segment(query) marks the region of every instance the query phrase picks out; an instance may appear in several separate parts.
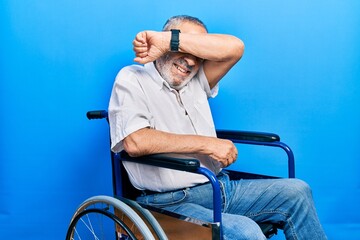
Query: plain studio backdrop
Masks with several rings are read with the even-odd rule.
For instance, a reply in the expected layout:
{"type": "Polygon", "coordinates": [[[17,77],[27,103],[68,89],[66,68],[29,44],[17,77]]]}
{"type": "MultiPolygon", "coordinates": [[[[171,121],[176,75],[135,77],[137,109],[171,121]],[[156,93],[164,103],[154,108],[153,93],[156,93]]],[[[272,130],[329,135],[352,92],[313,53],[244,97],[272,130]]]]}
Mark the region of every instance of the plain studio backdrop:
{"type": "MultiPolygon", "coordinates": [[[[295,151],[297,176],[311,185],[320,218],[330,239],[360,239],[360,137],[360,1],[354,0],[287,1],[283,0],[265,1],[253,0],[233,1],[131,1],[115,0],[97,1],[93,0],[61,1],[35,0],[0,0],[0,186],[0,235],[2,239],[64,239],[68,224],[76,207],[88,197],[101,194],[112,195],[108,131],[106,121],[88,121],[85,116],[86,111],[107,108],[112,85],[117,72],[123,67],[133,63],[132,41],[137,32],[144,30],[160,30],[168,17],[180,14],[193,15],[203,20],[211,33],[230,33],[242,39],[246,47],[244,57],[221,82],[219,96],[210,101],[217,128],[275,132],[295,151]]],[[[234,167],[250,171],[283,174],[286,166],[283,153],[261,148],[257,150],[239,146],[239,159],[234,167]],[[275,155],[275,159],[266,159],[271,155],[275,155]]],[[[284,239],[281,232],[275,239],[284,239]]]]}

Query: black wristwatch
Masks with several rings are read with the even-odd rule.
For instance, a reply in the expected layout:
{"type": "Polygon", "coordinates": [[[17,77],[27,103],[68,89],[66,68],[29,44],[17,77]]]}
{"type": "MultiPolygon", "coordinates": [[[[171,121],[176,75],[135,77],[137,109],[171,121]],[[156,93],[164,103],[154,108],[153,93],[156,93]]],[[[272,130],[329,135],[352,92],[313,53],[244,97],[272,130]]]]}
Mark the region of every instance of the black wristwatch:
{"type": "Polygon", "coordinates": [[[170,32],[171,30],[171,35],[170,48],[171,52],[178,52],[179,50],[179,36],[180,30],[178,29],[171,29],[170,32]]]}

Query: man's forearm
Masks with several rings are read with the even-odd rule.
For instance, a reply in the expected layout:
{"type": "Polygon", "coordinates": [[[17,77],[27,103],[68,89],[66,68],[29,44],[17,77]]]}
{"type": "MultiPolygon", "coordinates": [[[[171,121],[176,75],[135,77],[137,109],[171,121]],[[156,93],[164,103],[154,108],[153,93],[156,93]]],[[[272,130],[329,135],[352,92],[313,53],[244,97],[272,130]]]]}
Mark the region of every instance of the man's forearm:
{"type": "Polygon", "coordinates": [[[242,41],[234,36],[221,34],[197,34],[185,33],[180,35],[180,50],[186,53],[191,54],[200,58],[204,59],[203,65],[204,71],[208,80],[210,88],[213,88],[222,78],[233,66],[236,62],[240,60],[243,54],[244,50],[244,45],[242,41]]]}
{"type": "MultiPolygon", "coordinates": [[[[211,88],[215,86],[220,80],[242,56],[244,51],[244,45],[241,40],[234,36],[222,34],[194,33],[190,32],[181,32],[179,36],[180,41],[179,46],[179,52],[185,54],[190,54],[204,60],[203,65],[205,73],[211,88]]],[[[169,31],[162,32],[150,31],[144,31],[137,34],[133,42],[134,50],[136,56],[134,60],[139,63],[144,64],[148,62],[154,61],[170,51],[171,32],[169,31]]]]}
{"type": "MultiPolygon", "coordinates": [[[[238,38],[232,35],[201,33],[180,33],[179,38],[180,39],[179,46],[179,51],[183,53],[188,53],[204,60],[215,61],[219,62],[232,60],[233,58],[236,62],[243,55],[244,49],[244,43],[238,38]]],[[[150,31],[146,31],[138,33],[133,43],[135,53],[140,57],[134,59],[140,63],[144,63],[155,60],[162,55],[170,51],[171,32],[169,31],[162,32],[150,31]]]]}
{"type": "Polygon", "coordinates": [[[130,156],[139,156],[162,153],[175,153],[186,154],[190,153],[195,154],[204,154],[220,162],[225,166],[229,165],[237,159],[237,149],[231,141],[215,138],[217,137],[211,137],[195,135],[174,134],[147,128],[143,128],[131,134],[124,139],[124,147],[130,156]]]}
{"type": "Polygon", "coordinates": [[[202,34],[180,33],[180,43],[179,48],[180,52],[188,53],[190,54],[206,60],[219,62],[232,60],[236,61],[241,58],[244,50],[244,45],[242,41],[234,36],[221,34],[208,34],[206,33],[202,34]]]}
{"type": "Polygon", "coordinates": [[[143,128],[131,134],[124,139],[124,147],[127,152],[132,156],[138,156],[161,153],[199,153],[204,152],[204,141],[201,141],[200,139],[204,140],[206,137],[194,135],[182,135],[170,133],[165,132],[147,128],[143,128]]]}

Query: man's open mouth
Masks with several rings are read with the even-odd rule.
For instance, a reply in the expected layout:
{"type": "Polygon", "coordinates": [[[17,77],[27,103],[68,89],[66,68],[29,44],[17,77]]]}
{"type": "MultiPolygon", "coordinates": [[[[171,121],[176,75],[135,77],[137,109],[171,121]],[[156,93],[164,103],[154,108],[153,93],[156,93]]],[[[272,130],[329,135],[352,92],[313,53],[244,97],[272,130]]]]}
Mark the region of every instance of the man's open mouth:
{"type": "Polygon", "coordinates": [[[174,64],[175,67],[180,73],[188,75],[191,71],[186,67],[176,64],[174,64]]]}

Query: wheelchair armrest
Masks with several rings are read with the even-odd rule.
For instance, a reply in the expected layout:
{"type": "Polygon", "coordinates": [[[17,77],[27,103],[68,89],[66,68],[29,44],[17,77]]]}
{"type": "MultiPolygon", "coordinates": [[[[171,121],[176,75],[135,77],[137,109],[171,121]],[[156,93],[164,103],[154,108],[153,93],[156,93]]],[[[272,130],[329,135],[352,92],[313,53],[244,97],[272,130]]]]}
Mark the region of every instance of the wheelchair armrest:
{"type": "Polygon", "coordinates": [[[244,140],[248,141],[265,142],[271,142],[280,141],[280,137],[276,134],[272,133],[258,132],[246,131],[242,131],[222,130],[218,130],[216,131],[218,139],[219,138],[228,139],[234,141],[234,142],[238,141],[242,141],[244,140]]]}
{"type": "Polygon", "coordinates": [[[86,115],[89,120],[96,119],[100,119],[107,118],[108,116],[108,112],[105,110],[96,110],[92,111],[88,111],[86,115]]]}
{"type": "Polygon", "coordinates": [[[200,163],[198,159],[188,157],[183,155],[177,154],[157,154],[138,157],[132,157],[128,155],[129,154],[124,151],[123,150],[120,154],[121,159],[124,161],[134,162],[144,164],[160,167],[169,168],[171,169],[184,171],[191,172],[196,172],[199,167],[200,167],[200,163]]]}
{"type": "Polygon", "coordinates": [[[280,141],[280,137],[277,134],[260,132],[239,131],[225,130],[217,130],[217,137],[220,138],[228,139],[235,143],[255,145],[261,145],[273,147],[277,147],[282,149],[286,152],[288,159],[288,174],[289,178],[295,178],[295,172],[294,155],[292,151],[289,146],[284,143],[280,141]]]}

